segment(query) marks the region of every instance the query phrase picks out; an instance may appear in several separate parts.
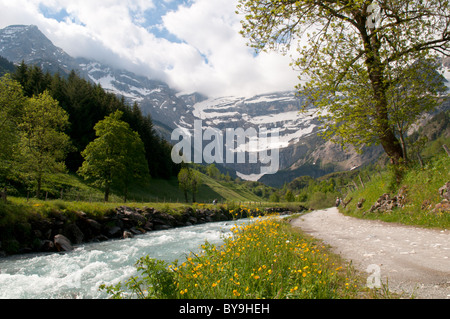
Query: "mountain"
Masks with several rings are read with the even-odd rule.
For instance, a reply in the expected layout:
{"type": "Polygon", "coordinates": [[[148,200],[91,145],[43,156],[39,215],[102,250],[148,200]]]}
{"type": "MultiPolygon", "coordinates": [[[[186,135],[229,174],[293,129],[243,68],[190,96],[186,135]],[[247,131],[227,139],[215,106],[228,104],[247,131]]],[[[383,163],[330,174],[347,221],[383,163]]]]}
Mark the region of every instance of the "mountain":
{"type": "MultiPolygon", "coordinates": [[[[362,156],[352,150],[346,151],[331,142],[325,141],[317,135],[319,131],[319,115],[316,109],[310,107],[303,113],[299,113],[302,97],[297,96],[294,92],[277,92],[250,97],[232,97],[210,98],[197,93],[182,95],[171,88],[166,83],[135,74],[126,70],[121,70],[97,61],[84,58],[73,58],[56,46],[35,26],[11,26],[0,30],[0,55],[17,64],[23,61],[28,64],[34,64],[51,73],[57,72],[68,75],[72,69],[86,79],[102,86],[106,90],[122,96],[131,103],[137,102],[143,113],[151,115],[155,127],[162,136],[170,141],[172,132],[176,130],[184,132],[192,138],[195,134],[195,123],[201,123],[202,147],[192,145],[192,152],[199,152],[202,156],[205,148],[212,143],[212,138],[208,140],[204,138],[203,133],[210,132],[214,129],[220,130],[224,138],[226,129],[254,129],[257,133],[254,139],[259,150],[270,149],[265,158],[270,160],[271,167],[278,152],[277,174],[264,174],[264,167],[269,167],[269,162],[263,164],[264,158],[260,155],[256,163],[251,163],[248,153],[244,163],[226,163],[225,154],[234,148],[224,142],[210,155],[222,155],[223,164],[216,164],[222,169],[227,169],[231,176],[249,180],[259,180],[271,186],[281,186],[299,176],[306,175],[317,177],[336,171],[347,170],[373,162],[383,153],[379,147],[367,149],[362,156]],[[264,134],[264,129],[277,131],[280,135],[275,144],[264,145],[268,140],[264,134]]],[[[251,146],[250,140],[246,140],[246,145],[251,146]]],[[[445,68],[446,75],[450,74],[445,68]]],[[[177,140],[170,142],[177,144],[177,140]]]]}
{"type": "MultiPolygon", "coordinates": [[[[112,92],[123,97],[131,102],[137,101],[140,105],[145,99],[146,110],[150,110],[153,105],[160,105],[169,100],[175,100],[179,103],[183,103],[175,95],[175,91],[170,89],[168,85],[160,81],[152,80],[135,74],[126,70],[114,68],[101,62],[83,58],[74,58],[69,55],[60,48],[56,47],[36,26],[13,25],[0,30],[0,55],[15,64],[19,64],[23,61],[27,64],[32,65],[36,65],[53,74],[58,72],[62,75],[69,75],[73,69],[82,77],[94,83],[99,84],[107,91],[112,92]]],[[[155,113],[155,122],[162,118],[157,112],[151,112],[151,114],[155,113]]]]}
{"type": "Polygon", "coordinates": [[[23,60],[27,64],[33,64],[38,65],[43,69],[53,72],[67,73],[78,67],[74,59],[61,49],[56,47],[36,26],[30,26],[14,25],[0,30],[0,55],[12,62],[19,63],[23,60]]]}
{"type": "MultiPolygon", "coordinates": [[[[243,179],[254,180],[262,179],[268,184],[278,186],[298,176],[297,174],[320,176],[335,170],[345,170],[372,161],[379,153],[364,157],[358,156],[354,153],[346,153],[318,137],[318,115],[315,109],[309,109],[304,113],[299,113],[300,105],[302,101],[294,92],[277,92],[250,97],[232,97],[210,98],[197,93],[182,96],[163,82],[152,80],[125,70],[120,70],[100,62],[82,58],[73,58],[55,45],[35,26],[14,25],[0,30],[0,55],[17,64],[23,61],[27,64],[38,65],[45,71],[67,75],[73,70],[85,79],[101,85],[103,89],[122,96],[131,103],[138,103],[143,113],[151,115],[156,128],[164,138],[170,140],[171,133],[177,128],[193,134],[194,120],[202,120],[202,131],[212,128],[221,130],[225,136],[225,129],[245,129],[254,128],[258,133],[256,138],[259,145],[267,139],[261,134],[262,128],[278,130],[279,163],[276,168],[280,173],[264,176],[260,167],[264,166],[259,158],[257,164],[249,163],[248,154],[245,163],[227,163],[224,157],[222,166],[229,170],[231,177],[239,176],[243,179]]],[[[209,143],[204,141],[202,149],[209,143]]],[[[227,150],[224,144],[223,153],[227,150]]]]}

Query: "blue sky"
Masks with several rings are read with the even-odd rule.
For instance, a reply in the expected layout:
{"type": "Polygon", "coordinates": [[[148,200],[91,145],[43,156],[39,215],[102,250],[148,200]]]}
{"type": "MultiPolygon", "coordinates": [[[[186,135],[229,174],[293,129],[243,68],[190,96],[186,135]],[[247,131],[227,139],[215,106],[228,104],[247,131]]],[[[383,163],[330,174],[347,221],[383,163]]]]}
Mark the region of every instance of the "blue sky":
{"type": "Polygon", "coordinates": [[[133,71],[151,78],[162,80],[183,93],[199,92],[212,96],[238,95],[245,96],[283,90],[292,90],[298,81],[296,72],[289,66],[292,58],[275,53],[256,53],[246,45],[246,40],[239,34],[240,22],[243,18],[235,13],[237,0],[60,0],[0,0],[0,28],[15,24],[35,24],[55,44],[73,56],[91,58],[133,71]]]}

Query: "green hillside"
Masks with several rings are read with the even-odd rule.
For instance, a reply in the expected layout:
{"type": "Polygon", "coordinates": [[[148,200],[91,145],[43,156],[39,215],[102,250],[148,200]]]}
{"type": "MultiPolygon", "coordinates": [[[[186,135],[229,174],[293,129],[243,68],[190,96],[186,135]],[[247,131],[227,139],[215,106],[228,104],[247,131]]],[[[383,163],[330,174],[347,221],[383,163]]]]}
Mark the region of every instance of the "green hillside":
{"type": "Polygon", "coordinates": [[[349,193],[343,201],[350,201],[346,207],[341,207],[341,211],[346,214],[360,218],[383,220],[389,222],[394,222],[411,225],[417,225],[442,229],[447,229],[450,225],[450,212],[445,204],[439,209],[438,203],[446,203],[442,196],[441,197],[438,190],[450,181],[450,157],[443,151],[428,161],[423,167],[416,165],[410,168],[405,172],[403,180],[399,185],[393,183],[393,175],[392,171],[387,170],[379,174],[373,175],[371,180],[366,182],[363,186],[349,193]],[[381,201],[382,194],[389,194],[390,198],[386,201],[381,201]],[[376,210],[376,202],[387,204],[376,210]],[[396,204],[392,209],[389,205],[392,201],[396,204]]]}
{"type": "MultiPolygon", "coordinates": [[[[218,181],[202,173],[200,173],[202,180],[202,185],[200,186],[198,194],[196,194],[196,201],[202,203],[210,203],[215,199],[222,201],[264,201],[263,199],[254,194],[242,184],[232,182],[218,181]]],[[[148,186],[144,188],[137,188],[133,190],[133,194],[129,197],[135,201],[162,202],[185,202],[184,193],[178,186],[178,181],[175,177],[169,180],[157,179],[151,180],[148,186]]],[[[192,201],[192,194],[188,193],[189,201],[192,201]]]]}
{"type": "MultiPolygon", "coordinates": [[[[47,199],[61,199],[69,201],[76,201],[99,202],[103,201],[104,194],[101,190],[93,187],[88,184],[79,176],[72,174],[53,174],[43,187],[43,193],[47,199]]],[[[215,199],[222,201],[234,201],[238,202],[261,201],[265,200],[251,192],[251,189],[247,187],[245,182],[239,183],[232,181],[226,181],[216,180],[200,172],[202,183],[196,196],[197,203],[210,203],[215,199]]],[[[181,203],[185,202],[184,194],[178,185],[178,181],[175,177],[171,179],[151,179],[147,185],[134,185],[130,190],[128,201],[133,202],[164,202],[181,203]]],[[[7,193],[11,196],[23,197],[27,196],[27,190],[21,189],[9,188],[7,193]]],[[[123,198],[112,192],[111,201],[118,203],[123,202],[123,198]]],[[[188,193],[189,201],[192,201],[192,195],[188,193]]],[[[28,196],[33,196],[34,192],[29,192],[28,196]]]]}

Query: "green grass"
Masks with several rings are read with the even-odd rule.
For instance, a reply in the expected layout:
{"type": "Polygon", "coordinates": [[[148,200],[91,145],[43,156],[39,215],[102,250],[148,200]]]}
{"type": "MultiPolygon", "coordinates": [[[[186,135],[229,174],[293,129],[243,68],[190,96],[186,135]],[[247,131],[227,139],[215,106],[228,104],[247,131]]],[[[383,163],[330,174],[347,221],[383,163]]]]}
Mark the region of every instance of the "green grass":
{"type": "Polygon", "coordinates": [[[163,261],[142,257],[136,265],[140,275],[129,279],[125,283],[107,287],[101,286],[113,298],[121,298],[218,299],[255,299],[259,298],[276,299],[334,299],[370,297],[363,281],[350,265],[343,262],[339,257],[328,252],[326,247],[314,239],[305,236],[285,222],[271,218],[262,218],[232,230],[233,236],[225,239],[223,245],[217,246],[206,243],[201,246],[202,252],[198,254],[191,254],[181,262],[176,261],[170,264],[163,261]]]}
{"type": "Polygon", "coordinates": [[[365,188],[361,188],[347,195],[347,199],[353,198],[352,202],[344,210],[341,206],[341,211],[346,214],[360,218],[377,219],[389,222],[396,222],[404,224],[443,229],[450,229],[450,213],[435,213],[431,212],[435,205],[442,200],[438,193],[438,189],[450,180],[450,158],[446,154],[441,154],[433,159],[423,168],[417,166],[409,169],[406,173],[401,183],[393,191],[392,186],[392,174],[388,172],[384,172],[380,175],[373,176],[370,182],[365,183],[365,188]],[[396,208],[392,212],[380,213],[366,213],[379,197],[385,193],[396,195],[401,187],[406,187],[407,191],[407,202],[404,208],[396,208]],[[356,204],[363,198],[366,200],[361,209],[357,209],[356,204]]]}
{"type": "MultiPolygon", "coordinates": [[[[62,199],[68,201],[102,202],[104,197],[103,191],[91,186],[78,176],[73,174],[54,174],[48,176],[43,186],[43,196],[49,199],[62,199]]],[[[264,201],[250,191],[244,184],[216,180],[204,174],[200,173],[202,179],[202,183],[196,195],[196,202],[207,203],[211,202],[215,199],[222,201],[235,201],[239,202],[260,201],[264,201]]],[[[147,185],[134,185],[130,188],[127,201],[134,202],[150,202],[181,203],[185,202],[184,192],[179,188],[177,179],[173,178],[168,180],[160,179],[151,179],[147,185]]],[[[110,196],[110,202],[123,202],[125,198],[119,193],[114,191],[110,196]]],[[[19,193],[10,190],[10,195],[20,196],[19,193]]],[[[192,202],[192,194],[188,191],[188,201],[192,202]]],[[[28,197],[33,197],[34,193],[29,191],[28,197]]],[[[21,196],[27,196],[23,193],[21,196]]]]}

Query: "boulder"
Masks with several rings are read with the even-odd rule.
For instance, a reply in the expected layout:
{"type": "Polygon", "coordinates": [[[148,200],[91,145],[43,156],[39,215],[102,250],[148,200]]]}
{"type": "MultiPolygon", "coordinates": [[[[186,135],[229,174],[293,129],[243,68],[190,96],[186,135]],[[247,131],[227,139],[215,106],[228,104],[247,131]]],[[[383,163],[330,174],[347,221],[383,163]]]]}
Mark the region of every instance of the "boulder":
{"type": "Polygon", "coordinates": [[[122,231],[121,227],[117,226],[113,226],[109,227],[106,227],[105,234],[107,237],[114,238],[118,238],[123,234],[122,231]]]}
{"type": "Polygon", "coordinates": [[[435,205],[435,207],[432,211],[432,213],[436,213],[434,214],[441,213],[450,213],[450,202],[446,199],[445,199],[441,202],[435,205]]]}
{"type": "Polygon", "coordinates": [[[198,221],[196,217],[192,216],[191,215],[188,219],[188,222],[192,225],[194,225],[198,223],[198,221]]]}
{"type": "Polygon", "coordinates": [[[99,235],[97,236],[92,240],[95,242],[102,242],[107,241],[110,239],[104,235],[99,235]]]}
{"type": "Polygon", "coordinates": [[[167,213],[163,212],[155,211],[151,217],[151,221],[155,230],[167,229],[172,228],[176,226],[176,219],[171,215],[167,213]]]}
{"type": "Polygon", "coordinates": [[[129,231],[134,235],[140,235],[144,233],[141,229],[141,228],[132,227],[129,231]]]}
{"type": "Polygon", "coordinates": [[[442,198],[447,200],[450,201],[450,181],[443,186],[439,189],[439,193],[442,198]]]}
{"type": "Polygon", "coordinates": [[[149,221],[147,221],[145,225],[142,227],[147,231],[152,231],[153,229],[153,223],[149,221]]]}
{"type": "MultiPolygon", "coordinates": [[[[387,193],[383,194],[370,209],[368,212],[373,213],[379,213],[390,212],[394,209],[398,207],[399,208],[403,208],[406,203],[407,191],[407,187],[402,187],[399,192],[396,196],[391,197],[391,195],[387,193]]],[[[364,215],[367,213],[365,211],[364,215]]]]}
{"type": "Polygon", "coordinates": [[[54,251],[55,248],[54,243],[53,241],[47,240],[42,240],[40,250],[43,252],[49,252],[54,251]]]}
{"type": "Polygon", "coordinates": [[[64,234],[69,238],[72,243],[79,244],[83,243],[84,237],[85,237],[83,233],[80,229],[76,224],[69,224],[65,229],[64,234]]]}
{"type": "Polygon", "coordinates": [[[93,232],[98,233],[100,233],[102,227],[100,223],[92,219],[86,219],[86,223],[90,228],[93,232]]]}
{"type": "Polygon", "coordinates": [[[124,219],[130,220],[132,222],[136,225],[140,226],[145,224],[147,220],[146,219],[140,212],[140,210],[133,210],[132,208],[121,206],[118,210],[118,212],[123,214],[124,215],[124,219]]]}
{"type": "Polygon", "coordinates": [[[171,226],[162,224],[158,224],[154,226],[154,230],[167,230],[172,228],[171,226]]]}
{"type": "Polygon", "coordinates": [[[425,208],[431,209],[432,207],[431,213],[437,214],[438,213],[450,213],[450,182],[448,182],[438,190],[440,196],[443,198],[441,202],[434,205],[434,209],[432,205],[427,205],[429,206],[425,208]]]}
{"type": "Polygon", "coordinates": [[[124,238],[122,239],[132,238],[135,236],[129,231],[124,231],[122,237],[124,238]]]}
{"type": "Polygon", "coordinates": [[[73,249],[73,247],[69,239],[63,235],[61,234],[57,234],[59,235],[55,235],[54,240],[54,244],[56,248],[59,252],[63,252],[72,251],[73,249]]]}

